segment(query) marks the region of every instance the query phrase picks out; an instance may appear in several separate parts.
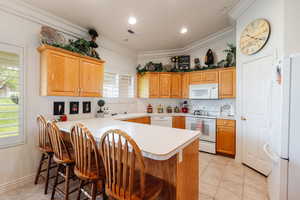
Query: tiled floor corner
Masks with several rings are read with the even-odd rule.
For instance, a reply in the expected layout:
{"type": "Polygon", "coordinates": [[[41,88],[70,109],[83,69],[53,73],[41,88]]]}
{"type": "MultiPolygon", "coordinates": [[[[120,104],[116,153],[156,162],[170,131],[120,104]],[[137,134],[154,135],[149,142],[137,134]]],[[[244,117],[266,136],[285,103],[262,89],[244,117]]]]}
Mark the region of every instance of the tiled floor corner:
{"type": "MultiPolygon", "coordinates": [[[[202,200],[267,200],[267,187],[266,178],[253,170],[242,165],[229,158],[203,153],[199,153],[200,163],[200,195],[199,199],[202,200]]],[[[38,185],[36,186],[32,184],[16,190],[1,194],[0,195],[0,200],[49,200],[51,195],[43,195],[43,184],[38,185]]],[[[72,199],[76,199],[74,194],[72,199]]]]}
{"type": "Polygon", "coordinates": [[[267,186],[266,177],[265,177],[253,170],[237,162],[233,159],[204,153],[199,153],[200,161],[200,200],[267,200],[267,186]]]}

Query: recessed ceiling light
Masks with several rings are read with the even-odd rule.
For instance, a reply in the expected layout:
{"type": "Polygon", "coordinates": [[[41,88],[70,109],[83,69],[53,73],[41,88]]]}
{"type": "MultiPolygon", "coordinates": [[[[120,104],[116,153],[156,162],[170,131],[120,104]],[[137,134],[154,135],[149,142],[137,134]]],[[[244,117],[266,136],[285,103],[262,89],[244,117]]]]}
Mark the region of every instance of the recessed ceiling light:
{"type": "Polygon", "coordinates": [[[189,30],[185,27],[183,27],[180,31],[181,34],[186,34],[188,31],[189,30]]]}
{"type": "Polygon", "coordinates": [[[128,23],[131,25],[133,25],[137,23],[137,19],[135,17],[131,16],[130,18],[129,16],[128,23]]]}

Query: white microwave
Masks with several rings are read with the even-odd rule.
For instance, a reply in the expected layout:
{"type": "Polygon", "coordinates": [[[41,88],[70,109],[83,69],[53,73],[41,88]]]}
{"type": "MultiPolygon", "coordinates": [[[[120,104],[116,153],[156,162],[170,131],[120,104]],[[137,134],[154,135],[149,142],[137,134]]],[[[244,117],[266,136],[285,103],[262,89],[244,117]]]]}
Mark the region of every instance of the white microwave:
{"type": "Polygon", "coordinates": [[[189,94],[189,99],[218,99],[218,84],[199,84],[195,85],[190,85],[189,94]]]}

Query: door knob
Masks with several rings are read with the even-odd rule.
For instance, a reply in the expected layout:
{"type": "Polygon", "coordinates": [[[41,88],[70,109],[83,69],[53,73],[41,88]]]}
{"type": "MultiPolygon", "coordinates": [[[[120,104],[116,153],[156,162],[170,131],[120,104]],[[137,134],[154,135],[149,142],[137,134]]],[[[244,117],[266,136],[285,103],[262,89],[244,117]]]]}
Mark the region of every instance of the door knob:
{"type": "Polygon", "coordinates": [[[241,119],[241,120],[246,121],[247,119],[246,118],[242,116],[241,119]]]}

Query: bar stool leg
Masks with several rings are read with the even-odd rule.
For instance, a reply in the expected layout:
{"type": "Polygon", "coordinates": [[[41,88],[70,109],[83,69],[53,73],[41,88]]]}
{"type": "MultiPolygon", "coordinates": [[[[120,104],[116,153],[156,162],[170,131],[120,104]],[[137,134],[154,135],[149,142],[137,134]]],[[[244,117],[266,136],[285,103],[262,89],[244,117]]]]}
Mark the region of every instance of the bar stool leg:
{"type": "Polygon", "coordinates": [[[51,200],[55,199],[54,198],[56,189],[58,181],[59,171],[61,167],[61,165],[58,165],[58,166],[55,179],[54,182],[52,193],[51,198],[51,200]]]}
{"type": "Polygon", "coordinates": [[[46,179],[44,194],[47,194],[48,192],[49,177],[51,165],[51,161],[52,161],[53,154],[49,153],[48,154],[47,170],[46,179]]]}
{"type": "Polygon", "coordinates": [[[84,184],[84,181],[82,180],[81,179],[78,193],[77,200],[80,200],[81,192],[81,190],[84,184]]]}
{"type": "Polygon", "coordinates": [[[40,175],[43,163],[43,162],[45,158],[45,156],[43,152],[41,158],[39,165],[35,179],[34,184],[36,185],[38,182],[40,175]]]}
{"type": "Polygon", "coordinates": [[[66,165],[66,169],[65,180],[65,195],[64,200],[68,200],[69,194],[69,184],[70,170],[70,166],[68,165],[66,165]]]}
{"type": "Polygon", "coordinates": [[[97,181],[93,181],[92,186],[92,191],[91,192],[92,196],[92,200],[96,200],[97,190],[97,181]]]}

